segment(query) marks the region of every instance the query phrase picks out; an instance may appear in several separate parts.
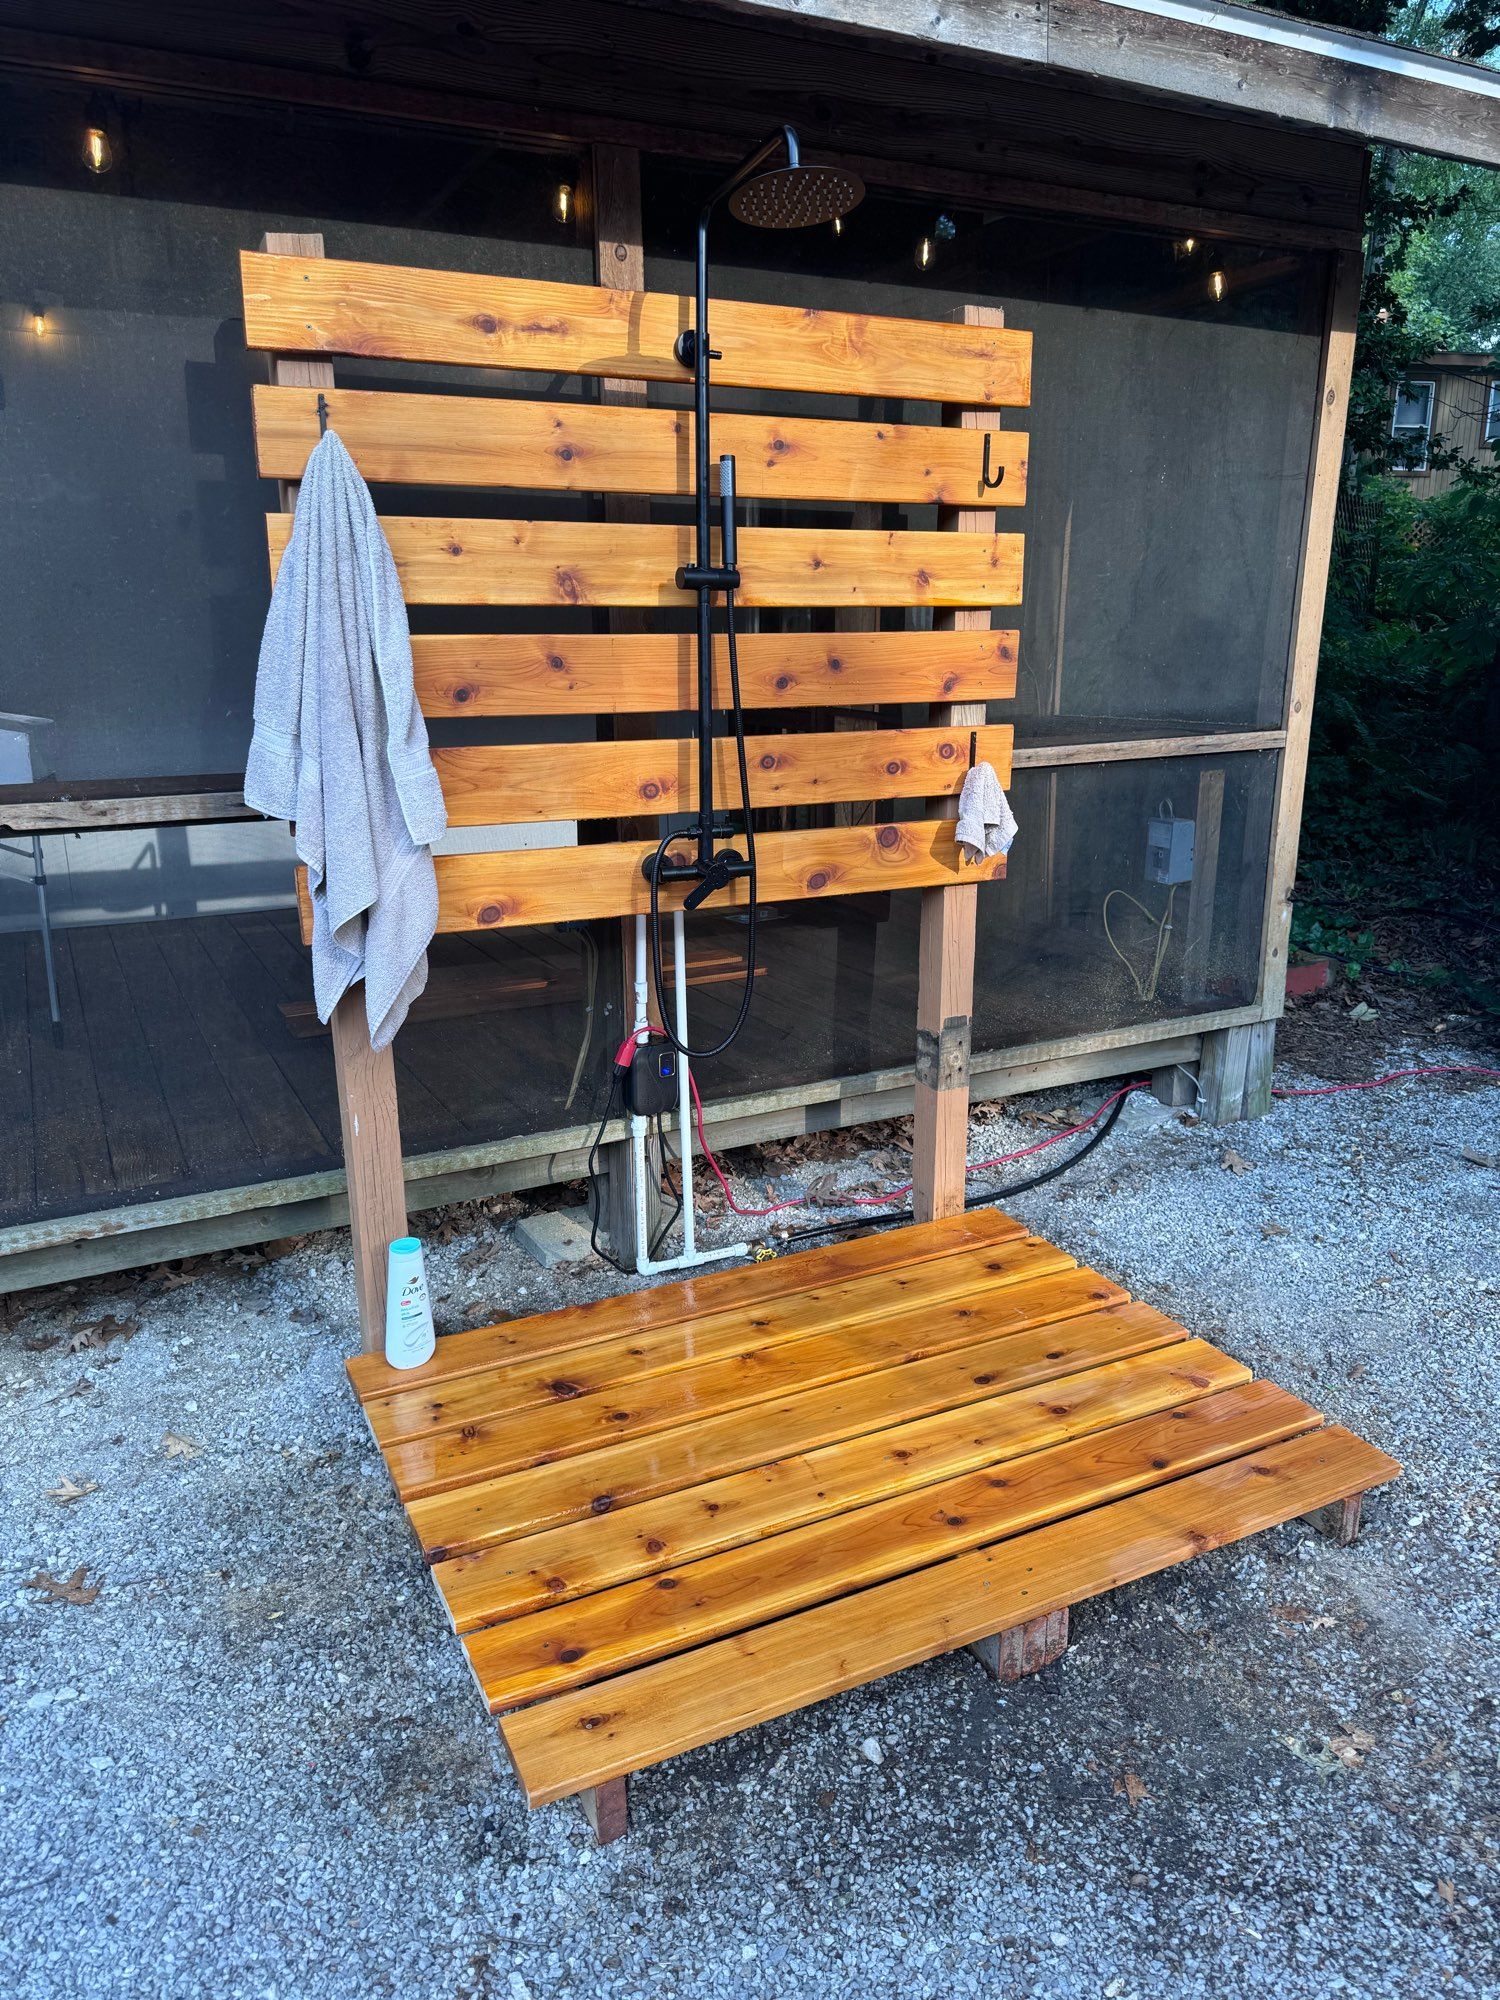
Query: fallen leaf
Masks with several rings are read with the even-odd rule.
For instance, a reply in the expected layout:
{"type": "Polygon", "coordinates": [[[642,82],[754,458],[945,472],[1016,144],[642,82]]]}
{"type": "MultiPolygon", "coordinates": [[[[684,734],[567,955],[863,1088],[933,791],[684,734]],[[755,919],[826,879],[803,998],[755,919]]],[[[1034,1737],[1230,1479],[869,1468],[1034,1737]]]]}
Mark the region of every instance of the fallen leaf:
{"type": "Polygon", "coordinates": [[[87,1583],[88,1567],[80,1564],[66,1579],[59,1580],[44,1570],[24,1582],[24,1587],[42,1592],[50,1601],[85,1607],[93,1604],[99,1594],[104,1579],[100,1575],[93,1584],[87,1583]]]}
{"type": "Polygon", "coordinates": [[[1461,1157],[1468,1163],[1490,1169],[1500,1169],[1500,1154],[1486,1153],[1467,1145],[1462,1148],[1461,1157]]]}
{"type": "Polygon", "coordinates": [[[1361,1000],[1348,1010],[1348,1018],[1353,1021],[1364,1022],[1378,1018],[1378,1011],[1365,1002],[1361,1000]]]}
{"type": "Polygon", "coordinates": [[[1336,1621],[1331,1613],[1313,1613],[1308,1607],[1298,1604],[1287,1603],[1272,1607],[1271,1615],[1286,1625],[1304,1625],[1311,1630],[1332,1628],[1336,1621]]]}
{"type": "Polygon", "coordinates": [[[1287,1228],[1273,1221],[1261,1223],[1261,1236],[1267,1239],[1286,1236],[1290,1234],[1287,1228]]]}
{"type": "Polygon", "coordinates": [[[1140,1775],[1132,1770],[1126,1769],[1121,1776],[1116,1778],[1113,1785],[1113,1795],[1125,1797],[1132,1812],[1144,1801],[1152,1796],[1140,1775]]]}
{"type": "Polygon", "coordinates": [[[1375,1739],[1365,1731],[1352,1729],[1329,1737],[1326,1741],[1326,1750],[1341,1763],[1349,1768],[1356,1768],[1363,1763],[1365,1757],[1375,1746],[1375,1739]]]}
{"type": "Polygon", "coordinates": [[[75,1482],[69,1475],[64,1475],[56,1487],[47,1490],[46,1496],[60,1504],[68,1504],[99,1490],[97,1482],[85,1479],[81,1482],[75,1482]]]}
{"type": "Polygon", "coordinates": [[[195,1441],[183,1435],[170,1431],[164,1435],[160,1449],[169,1458],[180,1457],[186,1459],[193,1459],[201,1455],[202,1447],[195,1441]]]}
{"type": "Polygon", "coordinates": [[[103,1347],[113,1340],[130,1340],[140,1329],[140,1321],[135,1318],[117,1318],[112,1315],[106,1315],[96,1320],[75,1323],[69,1332],[65,1342],[65,1353],[74,1354],[90,1349],[103,1347]]]}
{"type": "Polygon", "coordinates": [[[1452,1906],[1456,1900],[1456,1889],[1454,1884],[1451,1880],[1440,1878],[1437,1883],[1437,1892],[1440,1899],[1446,1904],[1452,1906]]]}
{"type": "Polygon", "coordinates": [[[95,1382],[87,1376],[81,1376],[76,1382],[49,1400],[53,1402],[84,1397],[92,1393],[96,1386],[95,1382]]]}
{"type": "Polygon", "coordinates": [[[1253,1171],[1252,1165],[1231,1148],[1226,1148],[1221,1158],[1221,1166],[1237,1175],[1242,1175],[1253,1171]]]}

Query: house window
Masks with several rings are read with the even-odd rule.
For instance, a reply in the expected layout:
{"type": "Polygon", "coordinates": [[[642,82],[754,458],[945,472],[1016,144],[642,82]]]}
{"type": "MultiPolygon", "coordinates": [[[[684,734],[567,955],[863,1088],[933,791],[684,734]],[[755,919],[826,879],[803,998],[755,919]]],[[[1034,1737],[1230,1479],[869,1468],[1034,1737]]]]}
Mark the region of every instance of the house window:
{"type": "Polygon", "coordinates": [[[1409,381],[1399,385],[1396,392],[1390,437],[1402,447],[1400,470],[1419,471],[1427,467],[1435,388],[1434,381],[1409,381]]]}
{"type": "Polygon", "coordinates": [[[1500,379],[1489,383],[1484,431],[1484,442],[1492,447],[1500,447],[1500,379]]]}

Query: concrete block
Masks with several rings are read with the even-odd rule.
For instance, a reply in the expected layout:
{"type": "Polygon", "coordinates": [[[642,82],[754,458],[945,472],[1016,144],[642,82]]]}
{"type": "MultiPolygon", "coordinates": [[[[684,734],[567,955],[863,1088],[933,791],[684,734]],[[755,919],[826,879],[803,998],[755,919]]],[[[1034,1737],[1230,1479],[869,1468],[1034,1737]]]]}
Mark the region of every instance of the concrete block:
{"type": "Polygon", "coordinates": [[[591,1256],[589,1215],[585,1208],[538,1212],[515,1222],[513,1232],[516,1242],[541,1267],[551,1269],[563,1264],[581,1261],[591,1256]]]}

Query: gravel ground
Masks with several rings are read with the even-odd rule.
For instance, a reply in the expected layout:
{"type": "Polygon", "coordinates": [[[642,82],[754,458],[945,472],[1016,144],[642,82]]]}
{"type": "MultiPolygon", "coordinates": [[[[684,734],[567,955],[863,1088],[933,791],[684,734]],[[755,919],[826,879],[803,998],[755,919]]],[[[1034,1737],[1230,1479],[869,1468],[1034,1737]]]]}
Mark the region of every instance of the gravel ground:
{"type": "MultiPolygon", "coordinates": [[[[632,1838],[596,1851],[573,1807],[526,1812],[344,1382],[350,1282],[343,1237],[34,1296],[0,1330],[3,1596],[0,1619],[0,1989],[12,2000],[105,1996],[562,2000],[567,1996],[1107,1998],[1497,1995],[1496,1337],[1500,1322],[1499,1173],[1461,1153],[1500,1154],[1500,1092],[1442,1081],[1279,1105],[1268,1121],[1230,1131],[1129,1119],[1076,1171],[1012,1204],[1025,1221],[1397,1455],[1407,1476],[1373,1503],[1361,1544],[1339,1551],[1295,1524],[1079,1608],[1063,1663],[1003,1696],[962,1653],[677,1760],[634,1783],[632,1838]],[[77,1604],[28,1585],[41,1572],[62,1581],[77,1604]]],[[[613,1291],[621,1281],[591,1265],[542,1276],[509,1241],[513,1202],[423,1220],[444,1324],[613,1291]]],[[[1018,1112],[1098,1102],[1099,1091],[1047,1095],[976,1120],[978,1154],[1036,1137],[1018,1112]]],[[[735,1157],[746,1190],[794,1188],[829,1165],[735,1157]]],[[[835,1168],[846,1185],[889,1165],[887,1133],[835,1168]]],[[[1371,1056],[1460,1061],[1454,1050],[1375,1050],[1371,1056]]]]}

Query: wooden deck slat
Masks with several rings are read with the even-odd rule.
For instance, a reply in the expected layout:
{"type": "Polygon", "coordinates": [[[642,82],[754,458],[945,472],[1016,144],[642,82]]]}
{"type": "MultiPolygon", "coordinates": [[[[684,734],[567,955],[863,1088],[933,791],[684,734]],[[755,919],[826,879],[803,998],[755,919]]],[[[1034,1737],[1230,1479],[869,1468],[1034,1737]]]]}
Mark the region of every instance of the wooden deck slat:
{"type": "MultiPolygon", "coordinates": [[[[693,639],[685,633],[651,633],[413,635],[414,676],[419,702],[428,716],[604,715],[694,712],[698,701],[693,639]]],[[[1014,630],[817,633],[742,633],[738,644],[745,710],[1012,699],[1015,695],[1019,636],[1014,630]]],[[[724,639],[715,637],[715,694],[718,707],[728,707],[731,698],[724,639]]]]}
{"type": "Polygon", "coordinates": [[[1129,1304],[981,1341],[976,1345],[703,1418],[688,1426],[609,1444],[585,1455],[472,1482],[453,1491],[407,1501],[408,1513],[423,1548],[434,1560],[603,1513],[725,1475],[945,1410],[950,1410],[1184,1340],[1185,1330],[1151,1307],[1129,1304]]]}
{"type": "Polygon", "coordinates": [[[874,1587],[520,1711],[502,1723],[503,1734],[529,1802],[535,1806],[652,1765],[666,1758],[1101,1593],[1396,1477],[1399,1469],[1386,1455],[1338,1427],[1293,1438],[1154,1488],[874,1587]]]}
{"type": "MultiPolygon", "coordinates": [[[[657,815],[697,809],[697,741],[680,737],[563,744],[473,745],[436,748],[432,753],[452,826],[657,815]]],[[[1009,726],[925,728],[757,735],[745,739],[754,805],[763,808],[956,795],[969,771],[971,734],[976,757],[992,764],[1002,784],[1009,784],[1013,731],[1009,726]]],[[[715,795],[720,801],[740,799],[734,740],[715,738],[715,795]]]]}
{"type": "Polygon", "coordinates": [[[387,1464],[403,1499],[439,1492],[479,1479],[594,1450],[610,1441],[702,1422],[716,1414],[957,1348],[968,1348],[998,1335],[1073,1317],[1126,1298],[1122,1288],[1088,1270],[1066,1270],[991,1291],[970,1305],[929,1308],[762,1349],[751,1348],[704,1364],[617,1385],[613,1389],[481,1421],[387,1448],[387,1464]]]}
{"type": "MultiPolygon", "coordinates": [[[[693,415],[690,409],[331,388],[325,392],[329,419],[369,483],[687,496],[693,491],[693,415]]],[[[1028,439],[1024,433],[993,432],[991,467],[1003,470],[1000,485],[988,496],[983,489],[983,441],[980,434],[933,426],[715,412],[713,449],[735,455],[738,493],[745,499],[1019,506],[1025,503],[1028,439]]],[[[320,435],[317,389],[256,384],[253,399],[258,468],[264,477],[299,481],[320,435]]]]}
{"type": "MultiPolygon", "coordinates": [[[[640,607],[687,611],[695,600],[674,581],[678,567],[693,560],[693,532],[687,525],[386,515],[380,519],[408,605],[640,607]]],[[[875,606],[1013,606],[1021,603],[1023,536],[958,532],[767,527],[742,529],[739,537],[740,603],[744,608],[875,606]]],[[[269,514],[267,526],[273,580],[290,536],[291,514],[269,514]]]]}
{"type": "Polygon", "coordinates": [[[900,1495],[569,1604],[482,1629],[464,1640],[469,1661],[491,1710],[496,1712],[613,1675],[927,1566],[1309,1430],[1320,1421],[1317,1411],[1269,1384],[1251,1384],[1165,1414],[1159,1413],[964,1475],[913,1495],[900,1495]]]}
{"type": "Polygon", "coordinates": [[[461,1633],[605,1590],[886,1497],[934,1487],[939,1481],[1247,1383],[1249,1370],[1201,1340],[1182,1340],[1167,1348],[1087,1369],[1056,1381],[915,1420],[707,1482],[655,1499],[436,1564],[432,1574],[456,1630],[461,1633]]]}
{"type": "MultiPolygon", "coordinates": [[[[347,355],[681,384],[691,379],[672,351],[678,334],[691,323],[692,307],[687,297],[554,282],[243,251],[240,258],[247,347],[275,352],[347,355]]],[[[1030,400],[1031,334],[932,321],[716,299],[713,308],[714,375],[720,385],[1012,407],[1030,400]]]]}
{"type": "Polygon", "coordinates": [[[356,1354],[345,1365],[362,1403],[395,1391],[422,1389],[499,1365],[563,1352],[615,1337],[665,1328],[730,1310],[746,1310],[832,1282],[919,1265],[931,1259],[1014,1240],[1026,1234],[1023,1225],[995,1208],[977,1208],[939,1222],[791,1253],[729,1269],[708,1270],[684,1279],[440,1337],[433,1358],[416,1369],[393,1370],[379,1354],[356,1354]]]}
{"type": "MultiPolygon", "coordinates": [[[[906,1331],[885,1336],[882,1352],[913,1338],[920,1313],[932,1314],[923,1337],[960,1344],[968,1326],[983,1327],[997,1294],[1015,1286],[1076,1269],[1076,1261],[1039,1237],[1024,1236],[1013,1241],[864,1277],[835,1281],[760,1306],[751,1312],[735,1309],[686,1323],[598,1342],[560,1362],[555,1356],[503,1365],[431,1388],[392,1394],[364,1406],[373,1434],[382,1448],[519,1416],[527,1410],[551,1410],[582,1432],[590,1421],[588,1397],[629,1398],[644,1379],[683,1369],[695,1370],[694,1382],[707,1384],[710,1365],[738,1357],[753,1376],[771,1351],[784,1346],[812,1359],[805,1342],[826,1334],[847,1340],[867,1322],[898,1323],[906,1331]]],[[[869,1353],[876,1353],[875,1329],[870,1327],[869,1353]]]]}

